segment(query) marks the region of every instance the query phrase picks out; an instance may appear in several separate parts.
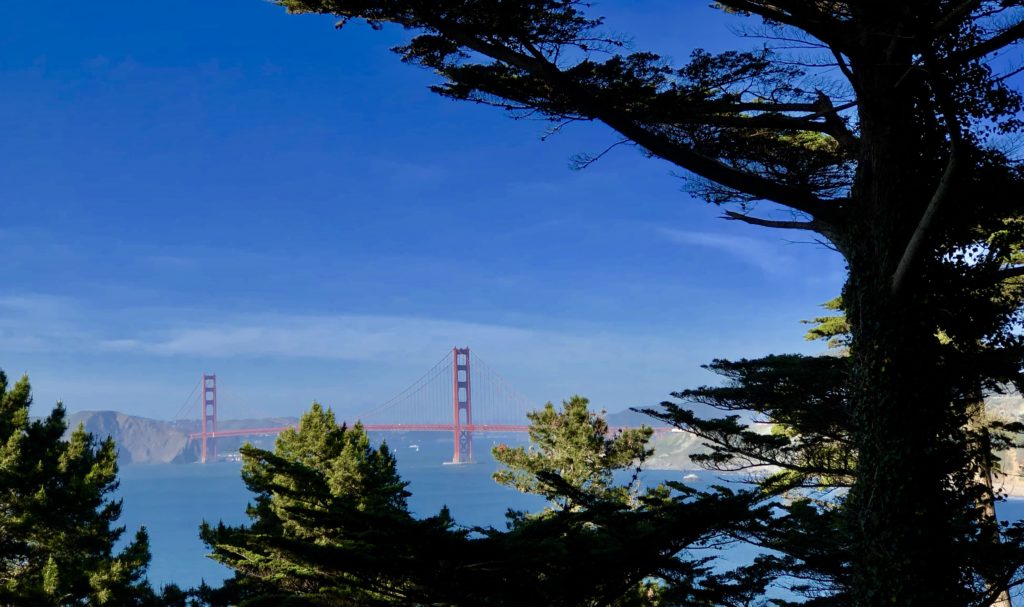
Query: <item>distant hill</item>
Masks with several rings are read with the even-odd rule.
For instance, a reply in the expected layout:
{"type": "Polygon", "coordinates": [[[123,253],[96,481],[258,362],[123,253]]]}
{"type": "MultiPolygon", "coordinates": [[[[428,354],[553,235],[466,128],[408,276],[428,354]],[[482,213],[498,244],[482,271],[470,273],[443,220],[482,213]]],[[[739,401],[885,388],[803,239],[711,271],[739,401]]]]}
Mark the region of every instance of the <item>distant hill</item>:
{"type": "MultiPolygon", "coordinates": [[[[655,469],[680,470],[695,470],[700,469],[690,460],[690,455],[708,451],[694,435],[680,431],[672,431],[663,433],[659,432],[652,439],[650,445],[654,450],[654,455],[644,463],[644,468],[655,469]]],[[[632,410],[627,410],[619,412],[606,414],[605,419],[611,427],[633,427],[646,426],[654,428],[671,428],[669,424],[632,410]]]]}
{"type": "Polygon", "coordinates": [[[650,469],[679,470],[697,470],[701,468],[690,460],[690,455],[707,452],[707,448],[702,445],[701,440],[689,433],[680,431],[674,431],[662,434],[656,434],[649,444],[654,450],[654,454],[644,462],[644,467],[650,469]]]}
{"type": "Polygon", "coordinates": [[[637,427],[641,426],[656,427],[669,427],[664,422],[660,421],[641,413],[628,409],[623,411],[612,413],[607,413],[604,418],[611,427],[637,427]]]}
{"type": "MultiPolygon", "coordinates": [[[[199,461],[199,441],[189,440],[189,434],[200,431],[200,424],[198,420],[171,422],[130,415],[115,411],[85,411],[69,414],[69,431],[82,423],[87,431],[100,438],[112,437],[117,444],[120,463],[185,463],[199,461]]],[[[274,427],[292,425],[298,422],[297,418],[286,417],[244,420],[218,420],[218,429],[274,427]]],[[[236,450],[247,441],[265,447],[272,445],[272,437],[230,437],[217,439],[218,452],[224,453],[236,450]]]]}

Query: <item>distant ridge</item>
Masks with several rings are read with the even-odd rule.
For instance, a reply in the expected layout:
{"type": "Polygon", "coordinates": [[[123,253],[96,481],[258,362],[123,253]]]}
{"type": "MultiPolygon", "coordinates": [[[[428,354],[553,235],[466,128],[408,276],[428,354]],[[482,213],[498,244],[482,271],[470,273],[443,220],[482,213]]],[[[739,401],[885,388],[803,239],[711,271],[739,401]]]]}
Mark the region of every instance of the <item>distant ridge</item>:
{"type": "MultiPolygon", "coordinates": [[[[86,430],[101,440],[111,436],[117,444],[120,463],[187,463],[199,461],[199,444],[187,438],[189,434],[200,430],[199,420],[191,420],[171,422],[130,415],[116,411],[80,411],[68,415],[69,431],[82,423],[86,430]]],[[[298,419],[291,417],[276,417],[272,418],[233,420],[218,420],[218,429],[274,427],[297,424],[298,419]]],[[[217,438],[218,451],[224,453],[236,450],[248,440],[260,446],[270,446],[272,439],[268,437],[217,438]]]]}
{"type": "Polygon", "coordinates": [[[654,428],[665,427],[669,427],[666,423],[630,409],[618,412],[605,414],[605,419],[609,426],[616,427],[633,427],[646,426],[654,428]]]}

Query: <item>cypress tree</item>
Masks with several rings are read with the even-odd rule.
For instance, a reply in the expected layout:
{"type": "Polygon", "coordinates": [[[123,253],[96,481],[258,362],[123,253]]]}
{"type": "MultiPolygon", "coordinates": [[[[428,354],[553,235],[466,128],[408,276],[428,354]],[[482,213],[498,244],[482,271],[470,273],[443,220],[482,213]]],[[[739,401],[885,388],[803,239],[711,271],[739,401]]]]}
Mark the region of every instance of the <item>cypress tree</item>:
{"type": "Polygon", "coordinates": [[[27,376],[9,387],[6,375],[0,370],[0,604],[16,606],[153,605],[157,600],[144,576],[150,560],[147,533],[143,527],[119,550],[114,549],[126,529],[116,525],[123,504],[112,496],[118,485],[116,448],[112,440],[98,441],[80,426],[66,440],[62,439],[67,427],[64,407],[59,403],[44,419],[30,420],[31,389],[27,376]]]}

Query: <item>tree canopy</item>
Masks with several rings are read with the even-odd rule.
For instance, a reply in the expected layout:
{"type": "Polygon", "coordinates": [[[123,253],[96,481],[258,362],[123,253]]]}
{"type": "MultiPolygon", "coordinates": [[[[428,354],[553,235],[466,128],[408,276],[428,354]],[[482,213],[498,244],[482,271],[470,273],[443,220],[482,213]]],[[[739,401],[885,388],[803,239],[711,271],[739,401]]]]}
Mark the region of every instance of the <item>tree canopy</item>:
{"type": "MultiPolygon", "coordinates": [[[[390,567],[374,563],[374,559],[403,560],[399,551],[372,551],[368,547],[383,540],[380,531],[407,525],[410,519],[405,500],[408,494],[396,471],[396,461],[385,444],[373,449],[362,426],[338,427],[333,412],[315,403],[302,417],[297,429],[287,429],[278,436],[273,453],[247,445],[242,448],[243,480],[256,497],[247,512],[253,524],[234,527],[203,523],[200,536],[213,549],[213,557],[237,572],[226,588],[212,595],[213,604],[232,604],[240,599],[254,605],[270,605],[288,601],[298,604],[335,605],[362,604],[387,604],[406,589],[401,581],[382,574],[390,567]]],[[[436,521],[436,532],[445,532],[448,524],[443,516],[436,521]]],[[[392,542],[397,535],[386,535],[392,542]]]]}
{"type": "MultiPolygon", "coordinates": [[[[241,527],[203,524],[201,535],[217,559],[235,570],[235,576],[220,589],[202,588],[195,594],[208,605],[412,605],[517,607],[522,605],[651,607],[671,598],[687,604],[735,604],[757,593],[767,582],[719,574],[709,565],[709,557],[691,557],[686,550],[712,545],[729,534],[757,528],[768,513],[759,494],[716,490],[702,494],[680,485],[656,488],[625,500],[605,475],[632,464],[644,453],[645,431],[624,440],[606,437],[601,420],[587,410],[586,399],[575,397],[552,419],[547,408],[534,414],[531,425],[549,453],[592,455],[607,448],[614,462],[589,461],[596,471],[562,477],[557,472],[567,459],[555,456],[539,467],[541,459],[530,459],[522,469],[514,456],[509,462],[515,478],[542,481],[544,494],[563,496],[568,507],[550,509],[527,516],[512,512],[508,529],[459,527],[445,509],[433,516],[414,517],[405,504],[406,491],[386,446],[372,447],[360,426],[338,428],[331,412],[316,405],[304,415],[297,430],[280,435],[273,453],[248,447],[243,450],[245,481],[256,497],[248,511],[253,523],[241,527]],[[573,431],[547,432],[555,424],[573,431]]],[[[533,492],[539,486],[528,482],[516,487],[533,492]]]]}
{"type": "Polygon", "coordinates": [[[559,412],[550,401],[541,410],[528,413],[530,447],[511,447],[501,444],[492,450],[495,460],[504,466],[493,475],[497,482],[524,492],[542,495],[560,509],[578,508],[573,495],[565,491],[565,485],[594,499],[616,500],[627,503],[636,498],[632,487],[614,484],[613,472],[639,465],[652,452],[646,445],[652,434],[651,428],[625,429],[613,435],[603,416],[589,410],[589,401],[584,397],[576,395],[563,402],[559,412]]]}
{"type": "Polygon", "coordinates": [[[842,297],[850,328],[847,392],[848,440],[858,457],[844,514],[848,541],[850,603],[861,605],[983,604],[971,566],[972,540],[980,532],[973,508],[979,456],[968,424],[979,391],[1019,381],[1024,344],[1014,327],[1021,313],[1016,299],[1001,297],[1007,281],[1024,273],[1016,258],[1024,172],[1012,138],[1021,132],[1021,100],[1012,50],[1024,36],[1024,8],[1018,0],[913,0],[846,2],[791,0],[721,0],[713,5],[767,38],[767,43],[715,54],[695,48],[688,60],[677,64],[653,50],[637,49],[611,32],[589,3],[570,0],[456,0],[435,2],[364,0],[278,0],[291,11],[336,14],[340,26],[359,18],[375,26],[394,24],[411,32],[409,41],[397,49],[403,60],[429,68],[441,78],[433,90],[450,98],[498,106],[519,115],[546,117],[557,125],[601,121],[627,142],[686,171],[691,192],[725,208],[724,217],[758,226],[809,231],[843,256],[849,271],[842,297]]]}
{"type": "Polygon", "coordinates": [[[124,606],[158,604],[145,576],[150,558],[147,533],[143,527],[118,551],[114,550],[125,529],[115,525],[121,513],[122,501],[112,498],[118,484],[115,445],[111,439],[99,442],[79,426],[66,441],[62,438],[67,428],[64,408],[59,403],[44,419],[30,420],[31,389],[27,376],[10,386],[4,373],[0,370],[0,604],[52,606],[97,605],[124,606]]]}

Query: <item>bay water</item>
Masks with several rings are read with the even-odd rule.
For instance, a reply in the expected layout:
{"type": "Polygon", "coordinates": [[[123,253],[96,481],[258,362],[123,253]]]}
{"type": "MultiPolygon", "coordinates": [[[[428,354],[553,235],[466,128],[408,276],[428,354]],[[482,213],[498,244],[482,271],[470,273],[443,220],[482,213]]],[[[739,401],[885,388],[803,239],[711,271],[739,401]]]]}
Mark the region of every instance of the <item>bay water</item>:
{"type": "MultiPolygon", "coordinates": [[[[202,521],[235,525],[249,522],[244,510],[253,497],[240,478],[240,462],[219,461],[205,464],[129,464],[121,466],[119,497],[123,499],[123,513],[120,523],[128,528],[124,537],[129,538],[139,526],[145,526],[149,532],[152,555],[149,577],[155,588],[172,582],[186,589],[205,581],[214,586],[231,575],[230,570],[207,557],[208,550],[198,537],[198,528],[202,521]]],[[[449,465],[452,455],[451,435],[419,432],[415,433],[387,433],[383,437],[396,455],[400,475],[409,484],[409,507],[419,518],[436,514],[446,505],[458,524],[468,526],[492,526],[504,529],[506,510],[536,511],[544,507],[544,500],[497,484],[490,478],[499,466],[490,456],[490,448],[499,442],[511,445],[523,444],[523,435],[474,437],[475,464],[449,465]]],[[[379,440],[383,436],[373,433],[370,438],[379,440]]]]}
{"type": "MultiPolygon", "coordinates": [[[[205,464],[123,465],[119,495],[125,501],[121,523],[127,527],[126,538],[143,524],[149,532],[153,557],[148,575],[155,588],[172,582],[184,588],[195,586],[204,581],[215,586],[231,575],[230,570],[207,557],[207,549],[197,536],[201,521],[236,525],[249,522],[244,512],[252,496],[241,481],[239,462],[221,461],[205,464]]],[[[499,466],[490,456],[490,448],[499,442],[512,445],[523,444],[524,435],[475,436],[474,447],[477,464],[449,465],[443,463],[451,459],[451,436],[431,433],[388,433],[385,438],[396,455],[400,474],[409,484],[411,510],[420,517],[436,514],[444,505],[448,507],[457,523],[467,526],[492,526],[503,530],[506,510],[537,511],[544,507],[545,501],[537,496],[527,495],[497,484],[491,478],[499,466]]],[[[1012,499],[998,504],[999,518],[1013,521],[1024,517],[1024,500],[1012,499]]],[[[641,482],[649,486],[668,480],[682,481],[686,472],[653,470],[642,473],[641,482]]],[[[700,486],[721,482],[721,477],[699,470],[696,484],[700,486]]],[[[746,546],[731,549],[726,561],[752,556],[755,552],[746,546]]]]}

